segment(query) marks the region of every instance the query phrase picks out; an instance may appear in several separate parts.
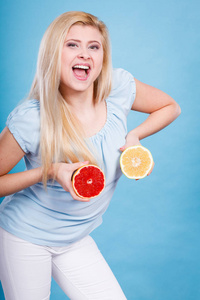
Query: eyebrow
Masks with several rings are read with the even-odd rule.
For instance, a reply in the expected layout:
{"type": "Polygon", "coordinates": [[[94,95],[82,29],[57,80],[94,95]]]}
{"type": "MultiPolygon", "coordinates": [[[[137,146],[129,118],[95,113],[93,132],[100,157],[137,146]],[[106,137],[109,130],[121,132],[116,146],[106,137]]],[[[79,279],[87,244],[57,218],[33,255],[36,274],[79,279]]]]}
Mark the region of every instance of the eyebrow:
{"type": "MultiPolygon", "coordinates": [[[[81,40],[74,39],[70,39],[65,41],[66,42],[72,41],[81,43],[81,40]]],[[[90,40],[92,41],[88,41],[88,43],[94,43],[95,42],[101,45],[101,43],[99,41],[95,40],[90,40]]]]}

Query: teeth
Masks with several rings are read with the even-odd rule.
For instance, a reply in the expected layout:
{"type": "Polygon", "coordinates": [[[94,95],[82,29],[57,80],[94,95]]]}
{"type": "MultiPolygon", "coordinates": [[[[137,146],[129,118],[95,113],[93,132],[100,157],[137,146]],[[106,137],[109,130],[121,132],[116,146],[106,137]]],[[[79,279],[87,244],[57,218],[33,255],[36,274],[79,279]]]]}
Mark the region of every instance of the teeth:
{"type": "Polygon", "coordinates": [[[89,69],[89,67],[87,66],[80,65],[76,65],[72,68],[86,69],[89,69]]]}

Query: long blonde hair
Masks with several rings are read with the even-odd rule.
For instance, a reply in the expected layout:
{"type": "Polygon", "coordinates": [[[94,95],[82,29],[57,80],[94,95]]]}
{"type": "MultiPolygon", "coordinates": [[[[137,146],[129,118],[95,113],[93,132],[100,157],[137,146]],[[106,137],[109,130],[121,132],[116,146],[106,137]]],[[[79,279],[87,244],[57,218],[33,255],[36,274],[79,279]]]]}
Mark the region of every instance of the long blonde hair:
{"type": "Polygon", "coordinates": [[[40,147],[43,170],[43,182],[46,185],[48,171],[52,163],[61,161],[68,162],[75,162],[88,160],[92,163],[97,162],[84,137],[77,120],[71,112],[67,103],[62,96],[59,90],[60,83],[61,61],[61,54],[65,39],[70,27],[76,24],[91,26],[98,29],[102,36],[103,53],[104,53],[102,69],[100,74],[94,83],[94,89],[93,96],[95,102],[103,100],[109,95],[111,88],[111,75],[112,71],[111,62],[111,55],[109,39],[109,35],[105,24],[96,17],[88,13],[76,11],[64,13],[58,17],[50,24],[45,33],[41,42],[38,58],[37,69],[35,77],[29,95],[29,99],[36,99],[40,101],[41,132],[40,143],[40,147]]]}

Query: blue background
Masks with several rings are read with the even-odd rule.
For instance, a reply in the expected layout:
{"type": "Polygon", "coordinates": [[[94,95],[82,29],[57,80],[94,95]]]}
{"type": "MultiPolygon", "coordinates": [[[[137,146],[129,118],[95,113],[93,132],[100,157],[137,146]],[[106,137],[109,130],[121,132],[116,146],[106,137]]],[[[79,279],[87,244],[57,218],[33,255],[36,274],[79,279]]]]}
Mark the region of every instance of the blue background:
{"type": "MultiPolygon", "coordinates": [[[[200,244],[199,240],[200,226],[199,182],[200,164],[199,105],[200,86],[199,82],[200,58],[199,20],[200,2],[193,0],[189,1],[137,0],[109,1],[55,0],[15,1],[1,1],[0,30],[1,43],[0,52],[1,56],[0,89],[0,131],[4,128],[7,116],[20,100],[26,97],[35,73],[38,48],[44,32],[51,21],[63,12],[70,10],[83,10],[96,15],[106,23],[109,29],[112,43],[113,66],[127,69],[139,80],[159,88],[172,96],[181,106],[182,114],[173,124],[155,135],[146,139],[142,143],[151,150],[155,161],[155,167],[151,176],[136,182],[122,176],[109,208],[105,215],[103,225],[92,234],[116,276],[129,300],[200,300],[200,244]]],[[[146,116],[140,113],[131,112],[128,121],[129,130],[142,122],[146,116]]],[[[51,300],[68,299],[53,280],[52,287],[51,300]]],[[[22,161],[13,171],[23,170],[24,166],[22,161]]],[[[5,299],[1,289],[0,299],[5,299]]]]}

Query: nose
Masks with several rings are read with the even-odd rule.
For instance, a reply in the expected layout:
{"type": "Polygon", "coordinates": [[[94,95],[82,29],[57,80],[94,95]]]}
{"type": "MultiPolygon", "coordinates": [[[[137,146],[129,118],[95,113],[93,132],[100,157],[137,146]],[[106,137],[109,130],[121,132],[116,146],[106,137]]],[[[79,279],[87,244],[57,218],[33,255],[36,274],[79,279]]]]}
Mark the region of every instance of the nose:
{"type": "Polygon", "coordinates": [[[78,57],[84,59],[85,60],[90,59],[90,55],[87,50],[88,49],[83,49],[83,47],[78,55],[78,57]]]}

